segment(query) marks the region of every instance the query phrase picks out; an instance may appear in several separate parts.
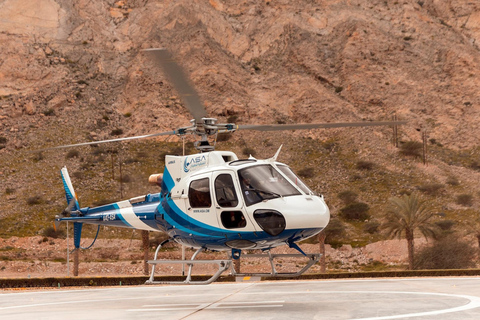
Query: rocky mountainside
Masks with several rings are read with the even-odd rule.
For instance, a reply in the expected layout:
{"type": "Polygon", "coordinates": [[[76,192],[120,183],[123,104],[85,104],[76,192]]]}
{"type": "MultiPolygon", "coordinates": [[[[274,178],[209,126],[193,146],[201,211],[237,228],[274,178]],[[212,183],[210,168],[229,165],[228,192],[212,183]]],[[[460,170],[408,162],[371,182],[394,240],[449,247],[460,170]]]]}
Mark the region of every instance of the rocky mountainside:
{"type": "MultiPolygon", "coordinates": [[[[85,141],[165,131],[188,124],[190,116],[166,78],[140,50],[165,46],[186,69],[212,117],[241,124],[332,122],[390,120],[395,115],[409,124],[398,128],[400,143],[421,142],[423,131],[428,137],[428,162],[425,166],[418,157],[401,155],[400,148],[393,146],[391,127],[301,131],[261,134],[240,131],[219,144],[219,148],[233,150],[243,157],[255,152],[258,158],[270,157],[280,145],[285,144],[280,160],[291,165],[317,191],[325,195],[334,216],[343,208],[339,193],[349,190],[369,206],[372,220],[380,220],[388,198],[404,193],[421,192],[441,218],[454,221],[456,229],[466,235],[476,218],[479,206],[480,152],[478,146],[480,106],[480,2],[469,0],[332,0],[318,1],[150,0],[98,1],[76,0],[0,0],[0,196],[0,236],[21,236],[39,234],[65,206],[59,168],[67,164],[83,207],[157,190],[146,185],[147,175],[162,171],[164,154],[181,152],[181,142],[176,137],[103,146],[37,152],[43,148],[85,141]],[[120,161],[122,165],[123,184],[118,183],[120,161]]],[[[363,232],[363,223],[344,222],[347,231],[344,241],[374,241],[382,236],[363,232]]]]}

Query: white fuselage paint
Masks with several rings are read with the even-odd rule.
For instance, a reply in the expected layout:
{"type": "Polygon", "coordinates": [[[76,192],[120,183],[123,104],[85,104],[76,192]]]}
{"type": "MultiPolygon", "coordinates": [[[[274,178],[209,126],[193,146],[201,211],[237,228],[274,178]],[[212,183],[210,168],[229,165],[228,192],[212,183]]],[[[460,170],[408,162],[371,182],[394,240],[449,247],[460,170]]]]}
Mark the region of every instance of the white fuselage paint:
{"type": "Polygon", "coordinates": [[[159,231],[156,229],[152,228],[145,223],[134,213],[133,208],[131,204],[128,200],[125,201],[117,202],[117,204],[119,208],[119,213],[122,218],[126,222],[131,226],[136,229],[154,231],[159,231]]]}

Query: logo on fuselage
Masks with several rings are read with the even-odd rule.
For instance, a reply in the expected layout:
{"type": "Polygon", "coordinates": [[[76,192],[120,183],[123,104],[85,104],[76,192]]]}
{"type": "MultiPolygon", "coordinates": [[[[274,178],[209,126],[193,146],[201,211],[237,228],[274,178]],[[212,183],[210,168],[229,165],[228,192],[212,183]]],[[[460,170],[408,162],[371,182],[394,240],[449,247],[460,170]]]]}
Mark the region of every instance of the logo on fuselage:
{"type": "Polygon", "coordinates": [[[187,157],[185,158],[184,163],[184,172],[187,173],[192,170],[194,170],[198,168],[207,164],[207,160],[205,155],[197,155],[199,156],[187,157]]]}

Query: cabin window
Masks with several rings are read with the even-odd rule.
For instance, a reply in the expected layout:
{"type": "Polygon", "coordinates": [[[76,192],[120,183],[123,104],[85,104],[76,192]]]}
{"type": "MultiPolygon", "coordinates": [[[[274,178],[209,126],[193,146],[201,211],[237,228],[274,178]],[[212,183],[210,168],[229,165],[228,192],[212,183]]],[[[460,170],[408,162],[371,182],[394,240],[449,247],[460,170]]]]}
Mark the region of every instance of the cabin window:
{"type": "Polygon", "coordinates": [[[244,216],[242,212],[240,211],[223,211],[221,214],[221,220],[224,227],[228,229],[242,228],[246,227],[246,221],[244,216]]]}
{"type": "Polygon", "coordinates": [[[209,178],[205,178],[203,179],[195,180],[190,183],[189,192],[189,201],[192,208],[210,208],[212,203],[211,198],[209,184],[209,178]]]}
{"type": "Polygon", "coordinates": [[[230,174],[220,174],[215,180],[215,194],[217,202],[220,207],[236,207],[238,204],[238,200],[235,189],[232,177],[230,174]]]}

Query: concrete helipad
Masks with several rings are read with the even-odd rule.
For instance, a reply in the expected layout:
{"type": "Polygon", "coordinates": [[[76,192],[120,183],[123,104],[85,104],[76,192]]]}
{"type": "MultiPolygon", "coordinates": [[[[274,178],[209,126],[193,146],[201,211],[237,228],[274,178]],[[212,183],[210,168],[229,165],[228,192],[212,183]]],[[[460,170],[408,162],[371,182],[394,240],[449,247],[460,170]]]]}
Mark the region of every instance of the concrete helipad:
{"type": "Polygon", "coordinates": [[[219,283],[203,286],[146,286],[67,290],[25,291],[21,292],[4,291],[0,293],[0,319],[181,319],[375,319],[473,319],[480,319],[480,278],[418,278],[412,279],[292,281],[279,282],[229,283],[219,283]]]}

